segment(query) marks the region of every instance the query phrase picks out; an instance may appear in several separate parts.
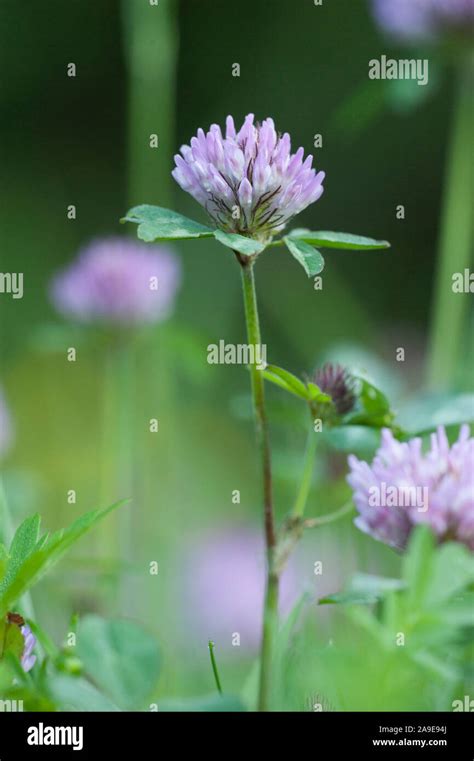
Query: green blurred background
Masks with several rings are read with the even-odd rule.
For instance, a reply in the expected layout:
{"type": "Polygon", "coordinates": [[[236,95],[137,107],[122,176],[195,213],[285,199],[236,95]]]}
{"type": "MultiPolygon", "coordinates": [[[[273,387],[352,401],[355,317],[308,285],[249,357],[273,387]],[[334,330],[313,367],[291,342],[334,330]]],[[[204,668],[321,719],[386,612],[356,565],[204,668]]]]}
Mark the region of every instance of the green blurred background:
{"type": "MultiPolygon", "coordinates": [[[[83,541],[76,552],[38,590],[34,600],[39,621],[58,641],[63,637],[71,612],[95,610],[136,618],[158,634],[167,657],[160,689],[167,694],[191,694],[211,688],[206,641],[183,606],[182,577],[191,548],[212,528],[248,525],[260,529],[258,472],[255,460],[247,375],[244,368],[206,365],[207,345],[218,341],[243,342],[244,331],[238,267],[229,252],[216,243],[190,241],[174,247],[183,264],[183,283],[172,320],[139,337],[133,350],[133,420],[127,444],[133,472],[130,494],[123,494],[118,480],[103,487],[104,457],[102,426],[104,376],[101,337],[66,325],[54,312],[47,297],[48,280],[90,239],[105,234],[136,235],[118,224],[121,216],[136,202],[170,206],[204,222],[203,211],[172,182],[173,153],[201,127],[223,122],[229,112],[238,122],[249,112],[274,118],[278,128],[291,133],[293,144],[313,153],[314,135],[322,134],[323,148],[314,150],[316,168],[326,170],[325,195],[297,221],[312,228],[344,230],[391,240],[389,252],[327,252],[323,291],[315,291],[293,259],[277,248],[263,255],[257,269],[262,325],[270,360],[301,375],[329,356],[358,363],[399,403],[422,388],[454,85],[454,69],[433,63],[430,86],[391,89],[366,79],[369,59],[399,53],[377,30],[364,1],[339,0],[315,6],[312,0],[238,0],[160,0],[156,7],[143,0],[2,1],[0,6],[1,132],[2,157],[0,270],[24,273],[25,293],[22,301],[0,296],[0,376],[16,426],[15,445],[4,464],[5,484],[16,520],[38,509],[47,528],[56,528],[101,502],[132,495],[132,502],[124,510],[129,553],[104,551],[111,539],[101,534],[83,541]],[[77,363],[66,362],[67,346],[78,347],[77,363]],[[159,434],[148,434],[149,418],[159,418],[159,434]],[[405,364],[396,362],[396,347],[406,348],[405,364]],[[158,133],[159,149],[149,148],[149,134],[158,133]],[[149,575],[149,562],[159,562],[158,576],[149,575]],[[78,208],[75,221],[66,216],[70,203],[78,208]],[[406,219],[395,218],[398,204],[405,205],[406,219]],[[67,64],[76,63],[77,76],[67,77],[67,64]],[[77,490],[76,504],[67,503],[69,489],[77,490]],[[241,504],[231,503],[234,489],[241,490],[241,504]],[[232,77],[232,64],[240,63],[240,77],[232,77]]],[[[349,519],[305,538],[298,583],[315,591],[314,561],[328,557],[324,591],[333,591],[354,568],[396,574],[399,561],[391,551],[358,534],[349,519]]],[[[304,447],[304,418],[299,406],[270,388],[278,513],[282,518],[293,499],[304,447]]],[[[314,489],[308,510],[313,515],[339,507],[347,498],[344,455],[325,452],[317,469],[325,484],[314,489]]],[[[227,686],[241,687],[243,654],[222,654],[227,686]]],[[[456,383],[461,391],[469,382],[468,367],[460,367],[456,383]]],[[[319,626],[329,625],[326,611],[319,626]]]]}

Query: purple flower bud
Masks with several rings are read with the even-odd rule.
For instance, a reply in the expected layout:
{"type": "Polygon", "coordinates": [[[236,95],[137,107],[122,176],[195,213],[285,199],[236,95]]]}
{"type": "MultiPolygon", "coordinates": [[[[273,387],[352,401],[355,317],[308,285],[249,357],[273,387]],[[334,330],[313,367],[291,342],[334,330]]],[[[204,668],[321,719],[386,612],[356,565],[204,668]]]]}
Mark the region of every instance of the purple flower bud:
{"type": "Polygon", "coordinates": [[[32,669],[36,661],[36,655],[33,654],[33,650],[36,644],[36,638],[28,625],[21,626],[21,631],[24,638],[24,647],[21,659],[21,664],[24,671],[27,672],[32,669]]]}
{"type": "Polygon", "coordinates": [[[440,427],[431,437],[431,448],[423,454],[421,438],[415,438],[407,442],[398,442],[387,428],[382,431],[382,444],[371,465],[358,459],[353,455],[349,456],[350,473],[347,479],[354,492],[353,499],[359,514],[355,522],[360,529],[377,539],[397,549],[404,549],[415,525],[426,522],[440,542],[455,540],[474,550],[474,489],[473,485],[474,459],[474,439],[470,436],[469,427],[465,424],[460,430],[457,442],[450,448],[444,427],[440,427]]]}
{"type": "Polygon", "coordinates": [[[76,260],[53,279],[51,287],[52,302],[59,312],[79,322],[100,322],[125,326],[139,324],[152,323],[165,319],[171,312],[180,279],[180,262],[169,249],[163,246],[153,246],[121,238],[96,240],[82,250],[76,260]]]}
{"type": "Polygon", "coordinates": [[[326,363],[323,367],[316,371],[314,378],[314,382],[322,391],[330,396],[336,411],[338,415],[343,415],[351,411],[355,404],[356,398],[354,390],[354,381],[347,369],[338,364],[326,363]]]}
{"type": "Polygon", "coordinates": [[[0,457],[4,456],[11,446],[13,438],[13,426],[11,418],[2,390],[0,388],[0,457]]]}
{"type": "Polygon", "coordinates": [[[400,38],[410,40],[437,38],[440,34],[455,32],[472,35],[474,30],[474,0],[372,0],[373,4],[374,15],[381,26],[391,34],[400,38]]]}
{"type": "Polygon", "coordinates": [[[308,156],[303,164],[304,151],[301,147],[292,157],[290,139],[286,132],[282,137],[276,132],[273,120],[269,118],[255,126],[253,114],[248,114],[240,130],[236,132],[232,116],[227,117],[225,138],[217,125],[212,125],[207,135],[200,129],[189,145],[181,148],[181,155],[175,155],[176,168],[171,172],[181,188],[192,195],[207,211],[217,226],[223,230],[267,240],[284,229],[291,218],[319,199],[323,192],[324,171],[317,173],[312,167],[312,157],[308,156]]]}

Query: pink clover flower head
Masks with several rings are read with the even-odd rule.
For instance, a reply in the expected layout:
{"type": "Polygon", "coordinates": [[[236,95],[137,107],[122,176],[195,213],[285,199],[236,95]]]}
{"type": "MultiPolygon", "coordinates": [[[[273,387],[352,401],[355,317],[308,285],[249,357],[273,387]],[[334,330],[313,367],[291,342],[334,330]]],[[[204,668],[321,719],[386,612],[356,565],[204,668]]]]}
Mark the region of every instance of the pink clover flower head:
{"type": "Polygon", "coordinates": [[[207,134],[200,128],[190,144],[181,147],[181,154],[175,156],[176,168],[171,172],[181,188],[192,195],[206,210],[218,228],[226,232],[231,232],[266,241],[283,230],[291,218],[319,199],[323,192],[324,172],[318,172],[312,167],[313,157],[309,154],[305,159],[303,147],[291,154],[291,141],[288,133],[281,135],[276,131],[273,120],[269,117],[261,123],[254,124],[254,115],[249,113],[240,129],[236,129],[232,116],[227,117],[225,135],[218,124],[212,124],[207,134]]]}

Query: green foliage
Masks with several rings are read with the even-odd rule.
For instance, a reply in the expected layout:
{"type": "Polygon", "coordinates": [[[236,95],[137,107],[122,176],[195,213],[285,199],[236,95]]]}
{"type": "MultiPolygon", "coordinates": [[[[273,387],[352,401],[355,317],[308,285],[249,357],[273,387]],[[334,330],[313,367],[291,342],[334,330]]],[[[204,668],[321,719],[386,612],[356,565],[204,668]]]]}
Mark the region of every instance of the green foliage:
{"type": "Polygon", "coordinates": [[[212,231],[217,241],[231,249],[237,251],[245,256],[250,256],[258,254],[264,250],[265,246],[263,243],[248,237],[233,233],[226,233],[218,229],[212,231]]]}
{"type": "MultiPolygon", "coordinates": [[[[373,451],[378,444],[379,438],[377,434],[366,430],[367,428],[378,429],[385,426],[393,428],[398,436],[401,432],[399,428],[393,424],[395,415],[385,394],[364,378],[353,376],[357,382],[356,399],[356,405],[353,411],[343,416],[337,416],[330,395],[324,393],[316,384],[311,381],[304,382],[288,371],[275,365],[267,365],[263,373],[266,380],[278,386],[289,393],[309,403],[313,416],[324,418],[331,421],[331,425],[339,428],[338,433],[330,439],[335,448],[344,451],[359,451],[361,443],[368,451],[373,451]],[[351,450],[352,446],[356,446],[356,450],[351,450]]],[[[329,429],[325,434],[334,434],[329,429]]]]}
{"type": "Polygon", "coordinates": [[[287,653],[291,650],[295,636],[295,630],[309,601],[309,596],[306,591],[299,598],[284,621],[280,625],[276,639],[274,665],[276,677],[275,681],[274,690],[275,694],[274,699],[275,709],[283,702],[288,676],[287,653]]]}
{"type": "MultiPolygon", "coordinates": [[[[131,120],[132,148],[127,166],[115,158],[123,153],[123,129],[116,129],[106,146],[104,139],[111,113],[116,113],[123,99],[119,80],[110,75],[120,67],[124,47],[120,44],[120,23],[107,24],[108,4],[93,3],[94,13],[87,20],[72,4],[56,3],[55,23],[51,24],[40,4],[28,23],[20,4],[10,22],[15,34],[5,35],[3,55],[13,61],[19,48],[42,65],[20,67],[5,79],[5,114],[15,117],[20,108],[24,124],[34,123],[39,98],[49,97],[38,85],[43,77],[43,67],[58,71],[73,40],[79,48],[86,38],[87,48],[79,78],[85,91],[96,94],[96,118],[91,123],[91,129],[85,131],[80,116],[82,104],[64,76],[58,83],[69,106],[79,118],[70,119],[69,139],[77,146],[76,161],[69,161],[72,182],[79,196],[89,198],[87,213],[80,214],[73,226],[67,220],[57,226],[57,209],[61,206],[64,189],[54,172],[69,151],[67,141],[58,139],[58,129],[52,128],[42,130],[44,149],[38,159],[39,173],[47,177],[49,164],[53,171],[46,192],[38,193],[34,183],[29,182],[32,150],[26,150],[22,140],[14,141],[5,161],[6,185],[13,191],[4,195],[5,214],[12,245],[5,246],[4,268],[11,269],[20,255],[27,271],[34,272],[43,283],[54,268],[61,265],[66,249],[72,256],[74,246],[85,240],[93,229],[101,232],[127,194],[134,204],[145,198],[169,205],[170,156],[180,143],[173,121],[174,109],[170,100],[175,80],[177,23],[163,23],[163,12],[158,23],[161,44],[147,47],[141,44],[143,37],[135,39],[128,16],[125,25],[131,88],[131,120]],[[150,130],[160,134],[160,150],[150,152],[146,138],[150,130]],[[150,129],[138,118],[140,111],[157,115],[162,122],[150,118],[150,129]],[[149,66],[150,57],[157,56],[163,64],[154,69],[149,66]],[[54,243],[49,232],[54,226],[54,243]],[[50,37],[54,44],[43,44],[50,37]]],[[[249,446],[246,428],[222,415],[225,390],[220,388],[219,373],[207,373],[206,385],[196,394],[196,373],[202,372],[203,362],[199,363],[199,350],[194,363],[195,372],[182,373],[185,382],[178,383],[174,362],[163,355],[161,342],[165,332],[168,336],[173,320],[156,332],[157,358],[148,362],[145,373],[140,366],[137,375],[139,396],[144,396],[142,379],[147,377],[153,395],[145,399],[144,408],[155,398],[167,430],[174,433],[174,450],[186,465],[187,479],[175,478],[172,437],[166,437],[170,457],[163,457],[154,449],[145,461],[142,456],[152,448],[141,441],[136,449],[141,468],[137,474],[140,498],[133,518],[135,534],[149,543],[137,542],[137,551],[142,550],[137,563],[149,556],[148,549],[158,541],[168,551],[167,566],[174,558],[173,547],[180,549],[183,527],[182,506],[192,502],[193,508],[189,513],[189,530],[192,535],[214,519],[213,509],[238,464],[242,481],[246,483],[247,496],[239,510],[239,518],[252,520],[255,502],[253,448],[249,446]],[[210,461],[208,447],[201,447],[203,430],[209,431],[209,439],[229,442],[210,461]],[[171,386],[179,413],[178,418],[172,408],[173,402],[160,396],[161,384],[171,386]],[[168,489],[159,467],[159,462],[165,475],[170,472],[179,489],[168,489]],[[157,464],[145,486],[141,480],[150,469],[148,460],[157,464]],[[206,477],[211,470],[214,478],[206,477]]],[[[17,422],[30,421],[30,435],[22,435],[6,467],[12,470],[12,479],[24,480],[19,488],[29,490],[29,480],[41,474],[40,483],[48,484],[47,491],[34,496],[34,505],[47,499],[52,525],[62,525],[58,517],[63,509],[63,487],[73,469],[83,485],[80,494],[93,491],[99,426],[94,427],[94,415],[81,415],[83,409],[95,410],[97,385],[100,380],[96,362],[91,362],[87,371],[85,362],[80,361],[75,383],[89,389],[87,398],[80,396],[81,404],[70,405],[77,386],[72,387],[65,381],[69,375],[61,357],[56,368],[51,368],[51,358],[39,362],[35,349],[24,345],[34,323],[51,314],[45,290],[37,298],[24,300],[21,310],[12,299],[0,299],[2,311],[1,323],[9,326],[4,355],[9,368],[4,367],[8,393],[17,422]],[[35,379],[35,394],[31,393],[31,379],[35,379]],[[71,438],[70,446],[64,446],[64,440],[71,438]],[[64,426],[65,415],[71,425],[64,426]],[[67,416],[72,413],[72,422],[67,416]]],[[[297,270],[282,260],[282,271],[270,273],[272,262],[268,261],[268,278],[264,288],[266,337],[269,347],[273,336],[273,356],[278,357],[277,347],[303,365],[304,359],[324,350],[342,326],[348,336],[371,337],[386,316],[386,304],[392,307],[391,318],[396,325],[402,317],[417,323],[424,317],[429,291],[425,284],[436,259],[432,255],[436,233],[435,225],[429,224],[438,210],[439,193],[432,192],[419,206],[410,236],[410,248],[420,254],[412,257],[410,278],[404,280],[406,287],[403,300],[398,297],[406,263],[403,257],[390,257],[390,273],[382,273],[378,265],[388,259],[375,255],[369,259],[378,266],[357,269],[353,257],[343,256],[347,268],[342,279],[349,285],[346,298],[332,298],[328,292],[318,302],[325,316],[318,312],[318,346],[314,342],[314,330],[307,330],[308,318],[303,307],[303,299],[311,300],[311,287],[301,294],[288,287],[285,300],[275,299],[276,288],[297,270]],[[310,344],[304,346],[305,334],[310,344]]],[[[340,164],[332,167],[337,171],[344,164],[345,178],[357,178],[360,171],[360,156],[365,155],[364,169],[367,178],[356,202],[346,208],[348,229],[370,229],[370,218],[390,227],[390,233],[397,237],[399,224],[394,214],[386,213],[386,188],[392,189],[394,199],[401,196],[406,179],[399,169],[399,150],[387,151],[386,147],[394,142],[401,148],[407,165],[416,167],[411,177],[414,198],[421,197],[427,176],[433,188],[442,186],[441,162],[431,160],[445,140],[446,127],[454,79],[450,72],[439,98],[412,120],[404,138],[400,133],[400,120],[386,118],[381,129],[365,129],[370,122],[363,114],[382,113],[384,100],[390,87],[398,92],[397,102],[406,101],[408,87],[413,96],[423,97],[431,93],[432,71],[435,61],[430,59],[430,84],[420,88],[415,83],[370,81],[364,76],[364,91],[355,104],[353,98],[343,112],[344,130],[357,131],[358,143],[340,157],[340,164]]],[[[278,104],[280,127],[295,125],[295,111],[306,89],[307,55],[298,52],[320,49],[329,60],[328,75],[318,79],[318,97],[313,99],[297,121],[300,134],[308,140],[321,102],[333,103],[333,93],[350,94],[354,86],[343,67],[336,65],[341,56],[338,46],[330,44],[331,37],[337,39],[341,24],[339,3],[329,4],[323,25],[311,23],[311,2],[295,14],[291,4],[282,4],[278,12],[270,14],[264,4],[245,3],[239,9],[242,18],[251,18],[256,30],[260,25],[265,34],[248,34],[242,50],[244,69],[258,62],[261,76],[255,78],[255,103],[265,102],[265,90],[272,67],[272,54],[278,48],[280,68],[295,87],[286,88],[278,104]]],[[[321,664],[310,659],[316,648],[314,636],[302,660],[311,690],[323,689],[322,682],[326,665],[329,676],[327,682],[335,692],[330,694],[337,706],[362,707],[371,699],[381,708],[423,706],[423,693],[426,683],[422,678],[421,669],[407,668],[402,647],[390,658],[375,647],[371,636],[362,634],[344,650],[344,627],[336,620],[330,634],[335,646],[327,646],[327,636],[321,648],[321,664]],[[366,702],[353,703],[357,690],[366,692],[366,702]],[[413,675],[410,682],[407,673],[413,675]]],[[[187,106],[182,115],[179,132],[182,137],[190,135],[202,117],[211,120],[202,104],[210,101],[221,114],[228,96],[226,67],[216,66],[211,77],[205,75],[210,63],[205,56],[196,56],[193,42],[205,35],[210,20],[197,3],[181,4],[179,32],[182,39],[179,84],[181,101],[185,97],[187,106]]],[[[225,266],[214,268],[214,262],[190,257],[186,283],[195,283],[196,287],[186,287],[185,297],[180,304],[181,317],[206,335],[211,331],[217,314],[222,336],[235,330],[236,299],[229,260],[229,282],[225,282],[225,266]],[[206,292],[215,295],[212,299],[203,299],[202,284],[206,284],[206,292]]],[[[82,590],[59,590],[43,584],[38,601],[40,610],[54,632],[59,605],[90,601],[94,606],[101,604],[99,585],[94,589],[93,560],[89,557],[79,578],[82,590]],[[42,599],[46,593],[50,599],[42,599]]],[[[364,51],[376,42],[376,29],[367,11],[361,18],[361,3],[345,2],[345,26],[357,32],[346,36],[344,54],[348,61],[365,60],[364,51]]],[[[359,451],[360,446],[379,441],[379,429],[352,423],[323,433],[333,446],[344,451],[359,451]]],[[[174,617],[164,605],[175,606],[178,601],[169,593],[162,599],[157,585],[149,592],[144,584],[135,608],[151,618],[159,609],[168,631],[165,636],[172,642],[174,617]]],[[[331,191],[320,206],[314,206],[306,212],[308,220],[315,220],[323,207],[331,220],[340,218],[341,209],[348,197],[348,183],[337,181],[333,173],[331,191]]],[[[232,42],[232,35],[239,32],[234,11],[229,4],[216,3],[214,20],[223,48],[232,42]]],[[[358,537],[339,534],[334,540],[334,552],[342,573],[343,561],[359,549],[358,537]]],[[[370,555],[370,566],[387,575],[393,573],[390,564],[391,552],[379,544],[370,555]]],[[[427,427],[416,427],[414,415],[407,413],[405,429],[413,433],[432,429],[440,419],[435,408],[429,416],[427,427]]],[[[236,113],[243,114],[247,104],[248,90],[234,87],[233,100],[236,113]]],[[[288,457],[298,456],[288,429],[283,429],[276,447],[285,448],[288,457]]],[[[199,666],[185,673],[188,694],[200,694],[204,688],[194,682],[199,666]]],[[[177,645],[175,661],[170,667],[170,675],[177,674],[176,683],[183,682],[183,660],[177,645]]],[[[331,463],[331,482],[321,486],[321,498],[334,487],[344,488],[342,478],[337,480],[331,463]]],[[[277,402],[297,413],[296,405],[289,405],[286,394],[271,394],[277,402]]],[[[323,615],[343,618],[335,606],[323,610],[323,615]]],[[[323,473],[324,457],[317,458],[315,477],[323,473]]],[[[292,707],[299,707],[303,700],[299,690],[293,696],[292,707]]],[[[151,39],[153,22],[145,21],[145,38],[151,39]]],[[[61,352],[66,337],[50,337],[61,352]]],[[[463,593],[462,600],[453,600],[451,614],[458,615],[454,609],[468,599],[463,593]]],[[[0,580],[4,574],[7,558],[6,554],[0,557],[0,580]]],[[[183,362],[184,352],[174,345],[174,353],[178,362],[183,362]]],[[[316,634],[325,632],[326,620],[318,620],[316,634]]],[[[49,108],[49,117],[53,126],[56,118],[55,108],[49,108]]],[[[15,4],[11,3],[3,20],[8,24],[7,13],[14,13],[15,4]]],[[[11,129],[12,118],[3,119],[5,130],[11,129]]],[[[212,231],[194,238],[203,237],[213,242],[212,231]]],[[[273,431],[280,434],[274,418],[270,415],[273,431]]],[[[282,508],[290,495],[282,492],[282,508]]],[[[53,103],[57,96],[56,86],[50,94],[53,103]]],[[[450,237],[449,245],[456,249],[456,240],[450,237]]],[[[77,680],[71,689],[79,689],[77,680]]],[[[277,483],[277,497],[282,485],[277,483]]],[[[128,2],[129,7],[141,4],[128,2]]],[[[14,506],[22,503],[17,497],[14,506]]],[[[379,229],[389,236],[389,230],[379,229]]],[[[447,343],[452,338],[447,331],[447,343]]],[[[302,416],[306,410],[300,404],[302,416]]],[[[463,383],[470,382],[467,374],[463,383]]],[[[462,416],[458,423],[469,418],[462,416]]],[[[413,412],[419,411],[416,403],[413,412]]]]}
{"type": "Polygon", "coordinates": [[[47,632],[44,631],[36,621],[28,621],[28,625],[29,625],[34,635],[37,639],[44,651],[46,655],[50,658],[55,658],[58,654],[58,649],[52,640],[49,636],[47,632]]]}
{"type": "Polygon", "coordinates": [[[158,706],[160,712],[241,712],[246,710],[240,699],[234,696],[210,694],[212,695],[180,699],[164,699],[159,701],[158,706]]]}
{"type": "Polygon", "coordinates": [[[421,526],[412,535],[407,552],[404,558],[402,569],[402,576],[407,585],[407,598],[409,605],[414,608],[422,605],[433,569],[435,540],[433,535],[427,526],[421,526]]]}
{"type": "MultiPolygon", "coordinates": [[[[165,240],[173,240],[214,237],[220,243],[244,256],[254,256],[260,254],[267,245],[253,238],[234,233],[228,233],[218,229],[210,228],[169,209],[145,204],[134,207],[128,211],[122,222],[131,222],[138,225],[137,236],[145,242],[165,240]]],[[[317,275],[324,269],[324,260],[322,254],[313,246],[357,250],[366,250],[388,248],[390,244],[386,241],[380,241],[360,236],[343,233],[325,232],[313,232],[302,229],[295,229],[281,239],[273,241],[269,245],[279,245],[283,242],[294,257],[304,269],[309,278],[317,275]]]]}
{"type": "Polygon", "coordinates": [[[8,561],[8,553],[4,545],[0,543],[0,580],[4,578],[5,573],[8,561]]]}
{"type": "Polygon", "coordinates": [[[95,712],[116,711],[120,710],[118,706],[84,678],[55,673],[48,680],[48,690],[55,705],[64,711],[74,711],[95,712]]]}
{"type": "Polygon", "coordinates": [[[352,251],[369,251],[382,248],[390,248],[390,243],[385,240],[376,240],[373,238],[367,238],[361,235],[353,235],[350,233],[314,232],[300,228],[291,231],[287,237],[291,240],[303,241],[319,248],[330,248],[349,249],[352,251]]]}
{"type": "Polygon", "coordinates": [[[315,622],[309,616],[301,631],[293,630],[293,643],[289,642],[284,665],[285,695],[280,696],[279,708],[291,707],[303,711],[304,696],[318,695],[335,710],[398,710],[452,710],[452,699],[470,693],[470,653],[474,623],[474,556],[460,543],[448,543],[438,546],[425,526],[421,526],[413,533],[408,549],[403,557],[401,579],[357,573],[341,593],[324,596],[318,604],[328,606],[331,617],[331,642],[318,640],[321,630],[320,615],[315,622]]]}
{"type": "Polygon", "coordinates": [[[329,428],[323,431],[321,435],[325,443],[332,449],[339,452],[350,453],[355,453],[361,457],[371,458],[373,456],[380,445],[380,429],[370,427],[366,425],[357,425],[353,424],[347,425],[342,424],[335,427],[329,428]]]}
{"type": "Polygon", "coordinates": [[[92,511],[82,516],[72,523],[68,528],[57,531],[51,534],[46,533],[39,537],[40,519],[39,515],[35,515],[26,519],[17,530],[11,544],[7,559],[4,563],[4,575],[0,582],[0,616],[4,616],[27,591],[42,578],[44,574],[52,568],[69,548],[74,543],[121,503],[117,503],[105,509],[92,511]]]}
{"type": "Polygon", "coordinates": [[[5,657],[7,653],[13,654],[16,658],[20,659],[24,648],[24,639],[19,625],[7,621],[4,616],[0,621],[0,660],[5,657]]]}
{"type": "Polygon", "coordinates": [[[18,528],[13,538],[9,553],[9,559],[4,577],[0,583],[0,595],[13,577],[14,577],[22,564],[31,553],[35,546],[38,540],[40,521],[40,516],[37,514],[26,519],[18,528]]]}
{"type": "Polygon", "coordinates": [[[364,250],[385,249],[390,248],[390,242],[383,240],[376,240],[371,238],[345,233],[341,233],[325,231],[321,232],[315,232],[305,229],[293,229],[285,239],[288,246],[287,240],[301,242],[322,248],[330,248],[356,250],[364,250]]]}
{"type": "Polygon", "coordinates": [[[438,426],[442,425],[447,428],[456,427],[464,423],[474,423],[474,394],[464,394],[436,394],[428,396],[418,396],[412,399],[400,408],[398,418],[400,424],[409,436],[420,435],[434,430],[438,426]]]}
{"type": "Polygon", "coordinates": [[[134,223],[138,225],[137,235],[142,240],[146,242],[161,240],[213,237],[213,230],[172,210],[150,205],[139,205],[129,210],[126,215],[121,221],[134,223]]]}
{"type": "Polygon", "coordinates": [[[362,627],[385,653],[395,652],[399,647],[408,659],[436,677],[448,680],[453,685],[462,678],[463,668],[462,633],[465,628],[474,626],[474,615],[472,586],[474,582],[474,558],[465,546],[458,543],[447,543],[437,548],[433,535],[426,526],[419,526],[413,533],[402,564],[402,581],[356,575],[343,593],[326,596],[319,603],[331,603],[354,604],[349,615],[358,626],[362,627]],[[361,608],[356,604],[370,605],[377,602],[381,605],[373,610],[361,608]],[[396,641],[402,634],[403,642],[396,641]]]}
{"type": "Polygon", "coordinates": [[[319,600],[319,605],[328,604],[372,604],[376,603],[385,597],[390,592],[405,588],[405,583],[397,579],[387,578],[361,573],[356,573],[351,579],[348,585],[342,592],[328,595],[319,600]]]}
{"type": "Polygon", "coordinates": [[[119,706],[125,710],[140,706],[149,695],[158,681],[161,659],[158,647],[154,638],[133,622],[124,620],[107,620],[90,614],[80,621],[77,636],[77,654],[83,663],[84,671],[95,684],[119,706]]]}
{"type": "Polygon", "coordinates": [[[436,609],[456,599],[459,594],[463,599],[470,586],[474,584],[474,557],[465,546],[455,542],[444,544],[436,549],[434,539],[427,527],[421,525],[413,535],[403,564],[402,573],[408,588],[408,602],[413,607],[423,607],[427,609],[436,609]]]}
{"type": "Polygon", "coordinates": [[[343,422],[346,425],[363,425],[375,428],[386,427],[391,427],[395,416],[394,412],[391,409],[389,401],[383,392],[363,377],[355,377],[359,387],[357,391],[357,401],[355,410],[349,413],[344,417],[343,422]]]}
{"type": "Polygon", "coordinates": [[[288,371],[275,365],[267,365],[263,373],[266,380],[276,385],[290,393],[306,401],[310,400],[310,394],[314,394],[316,389],[321,394],[323,393],[313,383],[311,391],[308,389],[308,385],[304,383],[294,375],[288,371]]]}
{"type": "MultiPolygon", "coordinates": [[[[58,648],[36,623],[29,623],[47,655],[28,673],[24,672],[18,660],[23,648],[23,638],[18,626],[13,625],[9,628],[20,635],[15,642],[7,632],[5,659],[0,659],[0,693],[7,698],[20,697],[25,701],[26,710],[103,711],[141,710],[156,686],[160,672],[161,658],[157,643],[153,637],[134,622],[123,620],[107,620],[95,615],[90,615],[79,621],[76,646],[58,648]]],[[[69,629],[76,628],[74,621],[69,629]]],[[[4,629],[0,626],[0,638],[4,629]]]]}
{"type": "Polygon", "coordinates": [[[283,239],[288,249],[293,256],[304,269],[308,277],[316,276],[324,269],[324,260],[320,252],[304,240],[285,235],[283,239]]]}
{"type": "Polygon", "coordinates": [[[454,601],[459,594],[463,598],[468,593],[468,601],[472,600],[470,586],[474,584],[474,557],[463,544],[452,542],[437,547],[434,536],[427,526],[420,524],[413,533],[403,559],[401,580],[360,573],[355,574],[343,592],[329,595],[319,600],[319,604],[336,603],[361,603],[370,604],[380,601],[395,591],[401,593],[401,599],[406,600],[406,608],[418,612],[422,610],[437,609],[441,606],[454,601]]]}

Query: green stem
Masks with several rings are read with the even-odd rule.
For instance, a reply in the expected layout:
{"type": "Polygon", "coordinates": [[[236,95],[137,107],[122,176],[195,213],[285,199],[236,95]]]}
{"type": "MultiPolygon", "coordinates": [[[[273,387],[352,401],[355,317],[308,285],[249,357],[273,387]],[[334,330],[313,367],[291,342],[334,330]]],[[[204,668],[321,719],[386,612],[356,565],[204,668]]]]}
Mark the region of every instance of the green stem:
{"type": "MultiPolygon", "coordinates": [[[[254,363],[250,367],[257,440],[260,452],[263,482],[264,521],[266,550],[267,572],[263,619],[258,707],[259,711],[268,711],[270,704],[273,656],[278,624],[278,596],[279,580],[275,565],[276,537],[273,508],[272,487],[271,460],[268,426],[265,407],[264,376],[254,363]]],[[[253,260],[240,260],[241,264],[243,291],[248,343],[253,347],[261,346],[261,338],[253,266],[253,260]]]]}
{"type": "Polygon", "coordinates": [[[214,643],[209,640],[208,644],[210,656],[211,663],[216,684],[219,693],[222,695],[222,688],[219,675],[216,661],[214,653],[214,643]]]}
{"type": "Polygon", "coordinates": [[[469,293],[453,293],[453,273],[463,273],[468,268],[472,254],[473,229],[471,215],[474,144],[473,137],[472,81],[474,68],[469,60],[467,66],[461,70],[452,128],[451,142],[447,159],[444,204],[442,215],[434,298],[432,330],[430,341],[428,381],[432,390],[443,390],[453,385],[459,365],[468,306],[469,293]]]}
{"type": "Polygon", "coordinates": [[[128,80],[128,182],[129,202],[131,206],[145,202],[169,206],[171,202],[172,184],[170,170],[175,144],[176,79],[178,48],[178,16],[179,4],[177,0],[167,0],[152,6],[146,1],[122,0],[123,18],[123,33],[128,80]],[[150,138],[153,134],[158,136],[158,147],[150,146],[150,138]]]}
{"type": "Polygon", "coordinates": [[[354,507],[352,501],[349,501],[337,510],[331,513],[305,521],[305,527],[310,528],[317,527],[329,524],[334,522],[338,520],[348,514],[354,511],[354,507]]]}
{"type": "Polygon", "coordinates": [[[316,450],[316,434],[311,428],[308,435],[305,453],[302,478],[298,494],[292,512],[292,517],[299,518],[303,517],[307,501],[311,488],[314,466],[314,462],[316,450]]]}

